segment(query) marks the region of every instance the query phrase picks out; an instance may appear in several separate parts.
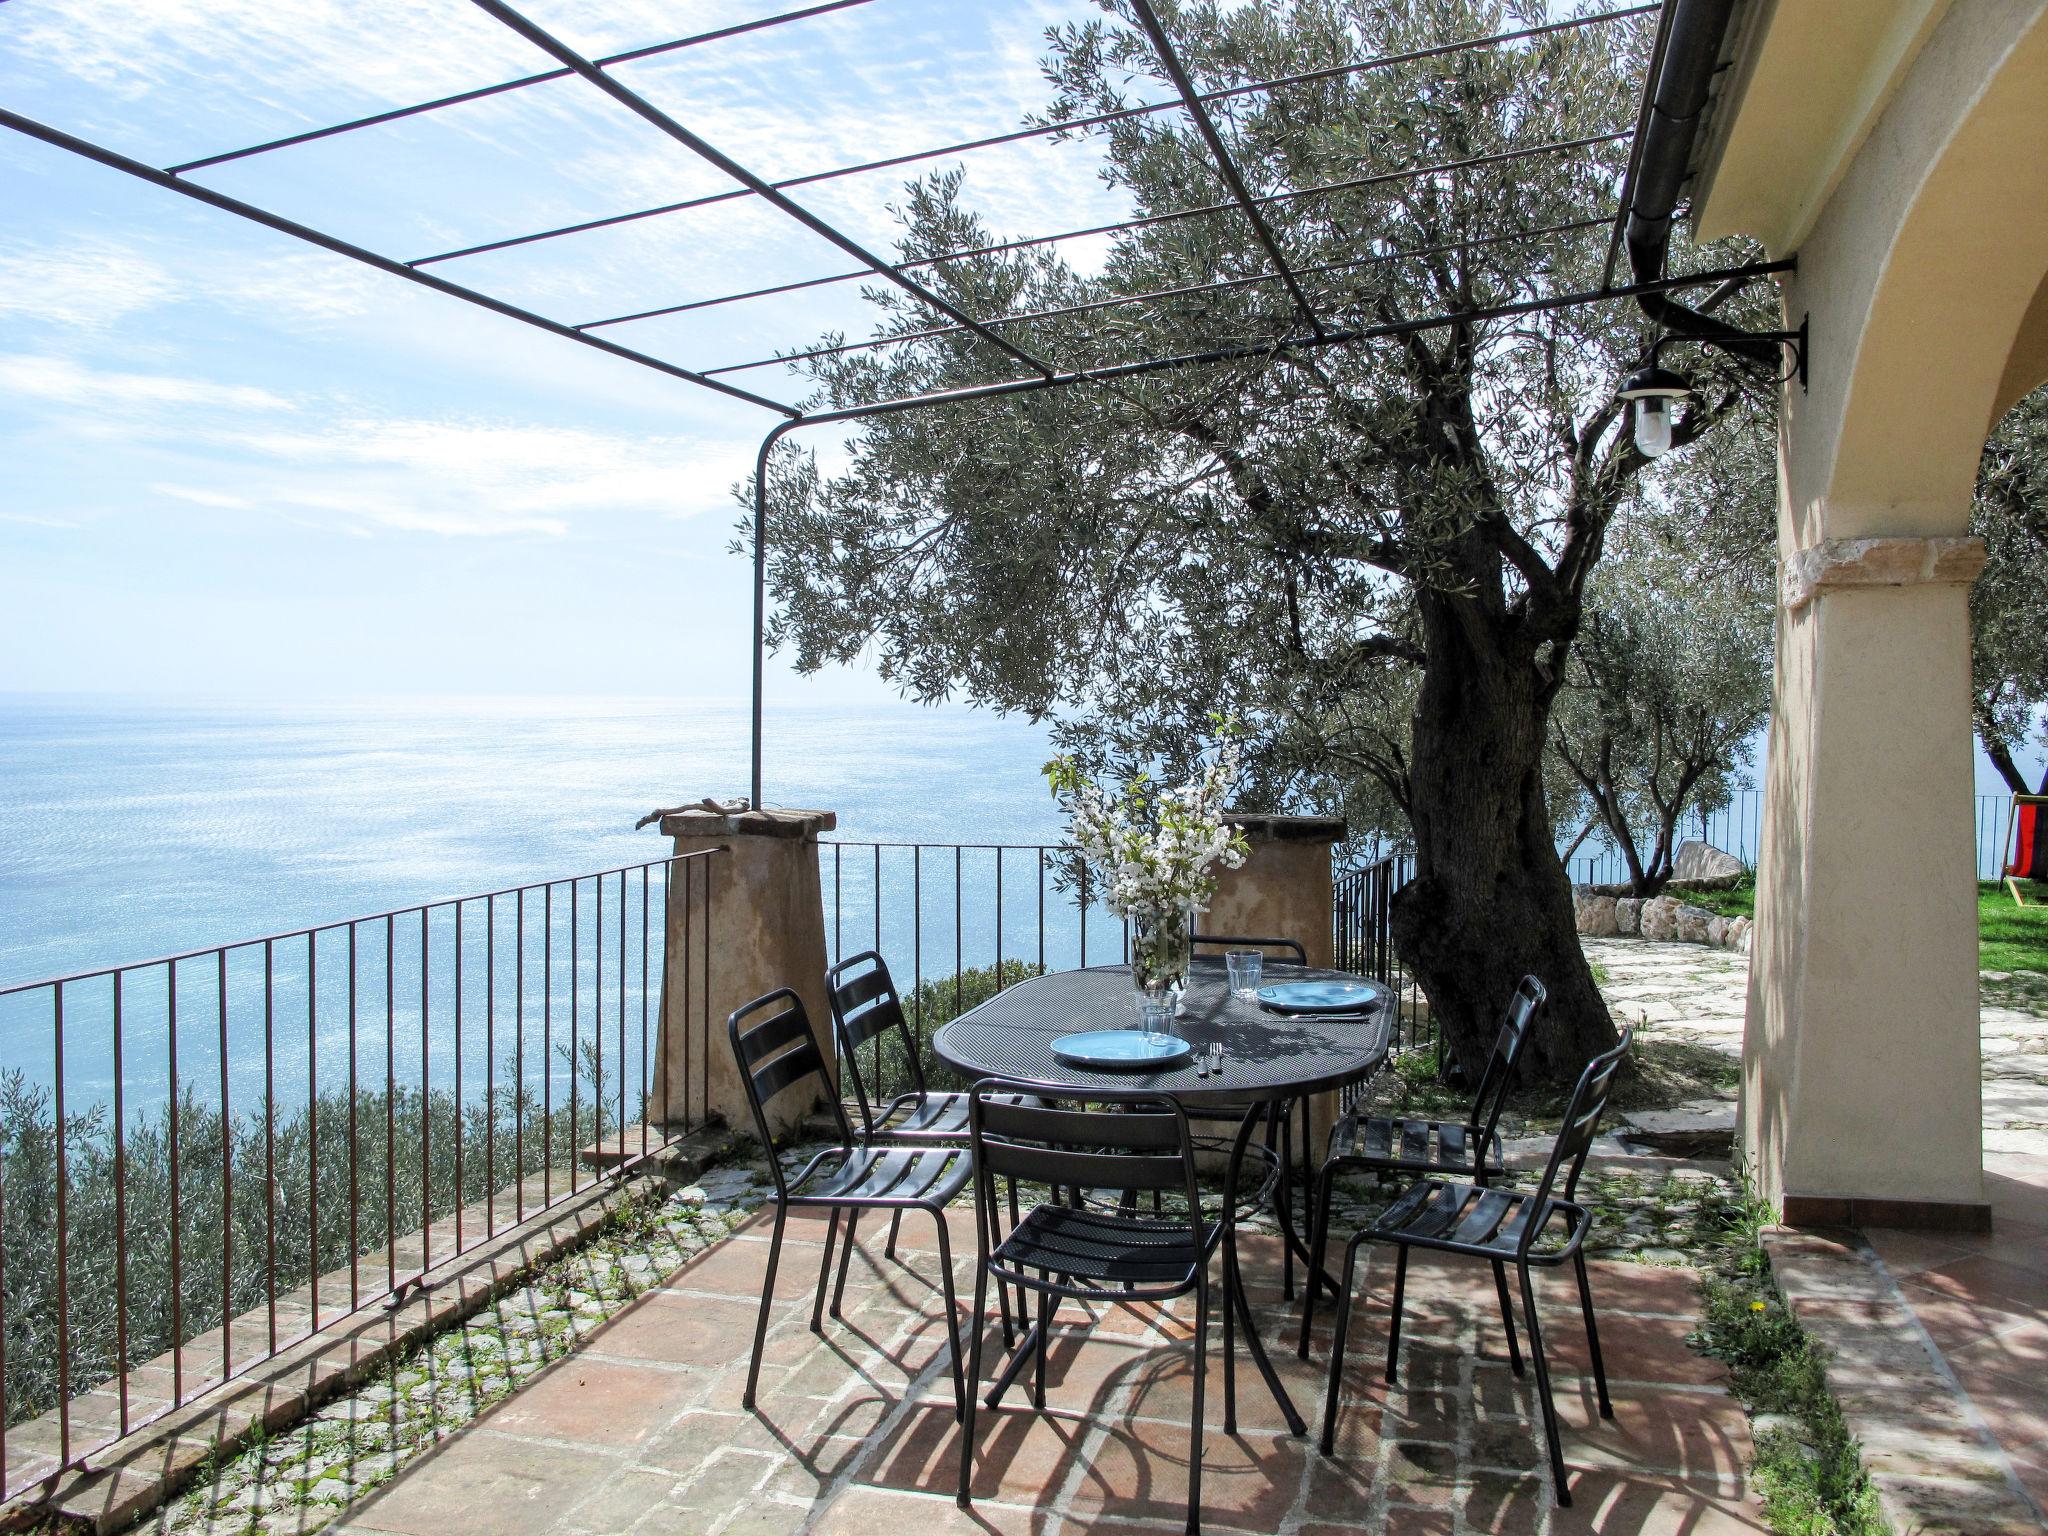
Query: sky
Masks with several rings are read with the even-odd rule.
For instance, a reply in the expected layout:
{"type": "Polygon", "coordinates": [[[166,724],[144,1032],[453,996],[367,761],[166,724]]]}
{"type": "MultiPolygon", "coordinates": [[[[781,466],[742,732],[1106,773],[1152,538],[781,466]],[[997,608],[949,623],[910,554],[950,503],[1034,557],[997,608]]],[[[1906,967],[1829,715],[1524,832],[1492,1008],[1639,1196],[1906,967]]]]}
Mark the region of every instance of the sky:
{"type": "MultiPolygon", "coordinates": [[[[0,690],[234,694],[637,693],[740,699],[748,686],[749,568],[727,550],[740,511],[732,496],[774,415],[435,294],[1,129],[0,136],[0,690]]],[[[554,62],[462,0],[0,0],[0,103],[159,167],[542,70],[554,62]]],[[[1046,26],[1090,13],[1085,0],[880,0],[618,68],[620,77],[757,173],[774,179],[1010,129],[1046,100],[1038,65],[1046,26]]],[[[193,173],[192,179],[403,260],[723,189],[723,174],[573,78],[193,173]]],[[[434,265],[431,270],[570,323],[850,268],[847,256],[752,199],[434,265]]],[[[613,339],[692,367],[744,361],[867,325],[855,282],[605,331],[613,339]]],[[[1037,234],[1117,216],[1088,144],[1031,142],[965,159],[968,199],[1005,235],[1037,234]]],[[[592,57],[793,9],[799,0],[522,0],[525,14],[592,57]]],[[[888,251],[901,168],[815,186],[793,195],[861,240],[888,251]]],[[[846,702],[893,696],[863,668],[799,681],[776,665],[775,698],[846,702]]],[[[802,384],[780,365],[734,381],[789,401],[802,384]]]]}

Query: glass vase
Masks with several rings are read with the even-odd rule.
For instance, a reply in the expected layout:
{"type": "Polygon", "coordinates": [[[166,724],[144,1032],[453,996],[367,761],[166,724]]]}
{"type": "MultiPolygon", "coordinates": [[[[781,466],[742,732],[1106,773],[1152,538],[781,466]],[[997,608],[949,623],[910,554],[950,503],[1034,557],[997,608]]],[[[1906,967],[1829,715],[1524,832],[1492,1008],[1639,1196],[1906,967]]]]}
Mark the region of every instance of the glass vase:
{"type": "Polygon", "coordinates": [[[1141,998],[1141,1006],[1176,1007],[1179,989],[1183,988],[1192,963],[1191,914],[1186,907],[1164,910],[1132,911],[1131,964],[1133,983],[1141,998]]]}

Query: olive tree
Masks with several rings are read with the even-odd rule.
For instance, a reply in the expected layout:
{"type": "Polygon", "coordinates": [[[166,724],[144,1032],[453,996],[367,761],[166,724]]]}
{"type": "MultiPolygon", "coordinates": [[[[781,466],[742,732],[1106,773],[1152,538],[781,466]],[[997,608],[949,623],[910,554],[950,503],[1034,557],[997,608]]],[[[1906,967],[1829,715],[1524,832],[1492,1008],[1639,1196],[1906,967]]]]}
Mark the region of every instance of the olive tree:
{"type": "Polygon", "coordinates": [[[1588,586],[1582,627],[1567,664],[1567,681],[1552,718],[1552,751],[1582,790],[1598,824],[1625,862],[1634,895],[1655,895],[1671,877],[1681,819],[1688,810],[1724,805],[1748,763],[1749,748],[1770,713],[1774,601],[1775,438],[1765,413],[1745,410],[1637,497],[1609,530],[1607,553],[1588,586]]]}
{"type": "MultiPolygon", "coordinates": [[[[2039,750],[2048,752],[2048,590],[2048,389],[2024,398],[1991,433],[1981,462],[1972,519],[1972,530],[1987,541],[1988,561],[1972,592],[1974,724],[1986,754],[2014,794],[2048,794],[2048,766],[2037,784],[2030,785],[2018,762],[2031,734],[2039,750]]],[[[2034,878],[2048,878],[2048,846],[2038,852],[2034,878]]]]}
{"type": "MultiPolygon", "coordinates": [[[[878,416],[855,431],[832,472],[792,449],[770,462],[769,550],[776,639],[804,668],[866,656],[906,692],[1058,718],[1070,743],[1171,762],[1212,710],[1246,722],[1253,792],[1270,801],[1360,807],[1406,819],[1418,862],[1394,909],[1396,943],[1462,1063],[1480,1060],[1519,976],[1543,976],[1553,1008],[1525,1058],[1535,1075],[1566,1079],[1616,1034],[1579,945],[1544,788],[1549,721],[1610,525],[1645,469],[1612,391],[1643,354],[1644,318],[1624,301],[1394,330],[1378,339],[878,416]]],[[[1265,206],[1324,324],[1371,327],[1491,309],[1598,284],[1626,140],[1551,152],[1546,144],[1600,138],[1632,120],[1648,25],[1638,18],[1233,97],[1215,108],[1234,155],[1257,191],[1346,186],[1265,206]],[[1456,162],[1462,168],[1402,179],[1375,175],[1456,162]]],[[[1303,335],[1307,326],[1242,214],[1175,215],[1228,200],[1205,145],[1180,113],[1126,117],[1099,131],[1105,177],[1141,218],[1089,266],[1048,244],[1005,249],[918,269],[945,297],[977,316],[1063,311],[1006,325],[1003,334],[1038,356],[1072,368],[1303,335]]],[[[1267,0],[1247,6],[1199,0],[1161,9],[1189,70],[1210,90],[1291,75],[1550,19],[1534,0],[1267,0]]],[[[845,406],[963,386],[1015,371],[1014,363],[894,289],[876,289],[880,331],[898,344],[810,357],[816,406],[845,406]]],[[[1093,116],[1173,93],[1141,28],[1112,2],[1102,17],[1049,34],[1047,122],[1093,116]]],[[[909,261],[1003,242],[972,209],[961,171],[912,183],[896,208],[909,261]]],[[[1704,358],[1673,437],[1679,451],[1712,429],[1751,387],[1728,361],[1704,358]]]]}

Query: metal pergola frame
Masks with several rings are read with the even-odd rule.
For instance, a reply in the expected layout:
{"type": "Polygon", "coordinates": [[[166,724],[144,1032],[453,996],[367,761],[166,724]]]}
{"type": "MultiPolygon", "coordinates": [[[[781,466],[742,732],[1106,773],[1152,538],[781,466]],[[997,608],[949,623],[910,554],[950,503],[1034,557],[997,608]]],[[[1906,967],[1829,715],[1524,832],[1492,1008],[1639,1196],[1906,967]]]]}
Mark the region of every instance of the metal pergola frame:
{"type": "Polygon", "coordinates": [[[1673,277],[1658,273],[1618,284],[1616,266],[1642,166],[1644,133],[1672,18],[1665,0],[1657,0],[1206,92],[1196,88],[1151,0],[1127,0],[1176,96],[1172,98],[770,181],[733,159],[610,72],[620,65],[866,5],[874,0],[829,0],[599,58],[586,57],[504,0],[469,2],[553,61],[546,70],[167,166],[153,165],[2,107],[0,126],[382,272],[779,416],[757,450],[753,514],[753,635],[749,804],[762,804],[767,568],[767,468],[775,445],[796,429],[1079,384],[1111,382],[1169,370],[1292,353],[1633,297],[1661,314],[1669,292],[1720,287],[1791,269],[1790,260],[1766,261],[1673,277]],[[190,180],[191,173],[566,78],[586,83],[736,183],[731,189],[407,259],[384,254],[190,180]],[[1506,46],[1654,14],[1660,20],[1637,122],[1614,132],[1264,194],[1253,193],[1209,109],[1215,103],[1469,51],[1506,46]],[[1171,111],[1186,114],[1205,146],[1228,199],[1075,230],[1010,240],[908,261],[891,262],[789,197],[790,189],[1034,139],[1046,139],[1171,111]],[[750,197],[766,204],[858,263],[849,270],[572,323],[552,318],[426,269],[469,257],[750,197]],[[1527,158],[1582,150],[1625,140],[1631,149],[1618,208],[1614,215],[1300,269],[1291,263],[1264,210],[1292,202],[1527,158]],[[971,315],[915,275],[956,261],[1184,220],[1233,214],[1246,221],[1271,267],[1265,272],[1039,310],[988,316],[971,315]],[[1363,326],[1335,326],[1319,312],[1300,279],[1403,259],[1610,227],[1605,271],[1598,287],[1512,303],[1363,326]],[[917,331],[697,369],[594,334],[610,327],[860,279],[892,283],[942,320],[917,331]],[[1003,334],[1006,327],[1045,319],[1270,283],[1284,287],[1293,310],[1294,328],[1268,339],[1087,367],[1060,367],[1003,334]],[[727,374],[963,332],[1007,356],[1019,372],[991,383],[811,412],[726,381],[727,374]]]}

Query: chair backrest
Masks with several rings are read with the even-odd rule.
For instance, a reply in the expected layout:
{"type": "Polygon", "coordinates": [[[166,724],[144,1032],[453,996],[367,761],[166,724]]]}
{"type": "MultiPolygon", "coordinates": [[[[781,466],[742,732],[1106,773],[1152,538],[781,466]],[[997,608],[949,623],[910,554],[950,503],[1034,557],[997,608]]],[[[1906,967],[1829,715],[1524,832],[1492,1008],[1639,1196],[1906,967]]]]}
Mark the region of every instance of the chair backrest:
{"type": "MultiPolygon", "coordinates": [[[[826,990],[840,1049],[843,1083],[850,1080],[866,1134],[874,1133],[874,1106],[859,1068],[858,1050],[893,1030],[901,1042],[919,1098],[927,1092],[919,1051],[889,969],[877,951],[869,950],[847,958],[827,970],[826,990]]],[[[877,1065],[876,1095],[882,1095],[877,1065]]]]}
{"type": "Polygon", "coordinates": [[[1616,1045],[1589,1061],[1575,1087],[1543,1175],[1526,1208],[1532,1213],[1520,1237],[1520,1245],[1526,1252],[1545,1223],[1546,1204],[1555,1190],[1559,1198],[1572,1199],[1609,1099],[1614,1079],[1632,1043],[1633,1029],[1625,1029],[1616,1045]],[[1560,1173],[1564,1178],[1561,1190],[1557,1189],[1560,1173]]]}
{"type": "Polygon", "coordinates": [[[1198,1248],[1204,1235],[1194,1146],[1186,1114],[1176,1101],[1153,1094],[1090,1089],[1085,1100],[1050,1097],[1042,1086],[984,1078],[970,1092],[970,1143],[977,1180],[978,1248],[984,1261],[998,1239],[994,1226],[997,1177],[1071,1189],[1178,1191],[1186,1198],[1190,1225],[1198,1248]]]}
{"type": "Polygon", "coordinates": [[[844,1140],[852,1142],[852,1131],[837,1095],[830,1092],[830,1078],[801,997],[785,986],[734,1009],[727,1020],[730,1043],[760,1140],[779,1191],[784,1192],[784,1177],[775,1153],[766,1107],[781,1094],[815,1077],[824,1098],[830,1103],[844,1140]]]}
{"type": "Polygon", "coordinates": [[[1224,948],[1239,948],[1284,951],[1290,953],[1295,963],[1306,966],[1307,962],[1305,948],[1297,939],[1278,937],[1245,937],[1198,933],[1192,933],[1191,942],[1197,948],[1205,946],[1224,948]]]}
{"type": "Polygon", "coordinates": [[[1537,1018],[1547,1002],[1547,989],[1535,975],[1525,975],[1517,986],[1475,1094],[1471,1120],[1477,1132],[1474,1149],[1476,1175],[1483,1180],[1486,1156],[1498,1127],[1521,1054],[1537,1018]]]}

